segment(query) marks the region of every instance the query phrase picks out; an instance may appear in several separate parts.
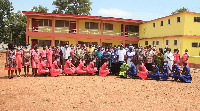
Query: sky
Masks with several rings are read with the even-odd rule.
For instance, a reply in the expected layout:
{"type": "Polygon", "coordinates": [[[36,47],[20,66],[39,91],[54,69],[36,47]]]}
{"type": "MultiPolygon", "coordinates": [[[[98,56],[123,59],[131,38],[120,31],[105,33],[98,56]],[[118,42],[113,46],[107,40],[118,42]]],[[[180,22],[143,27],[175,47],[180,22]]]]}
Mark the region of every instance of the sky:
{"type": "MultiPolygon", "coordinates": [[[[200,0],[90,0],[92,3],[91,7],[92,7],[91,15],[96,16],[113,17],[130,19],[139,20],[143,20],[147,21],[151,20],[170,15],[172,11],[174,11],[179,8],[184,7],[188,8],[191,12],[200,12],[200,0]]],[[[54,0],[11,0],[9,1],[13,3],[12,4],[16,13],[18,10],[23,11],[29,11],[31,10],[33,6],[37,6],[41,5],[44,7],[46,7],[50,10],[47,12],[51,13],[55,8],[52,4],[54,0]]]]}

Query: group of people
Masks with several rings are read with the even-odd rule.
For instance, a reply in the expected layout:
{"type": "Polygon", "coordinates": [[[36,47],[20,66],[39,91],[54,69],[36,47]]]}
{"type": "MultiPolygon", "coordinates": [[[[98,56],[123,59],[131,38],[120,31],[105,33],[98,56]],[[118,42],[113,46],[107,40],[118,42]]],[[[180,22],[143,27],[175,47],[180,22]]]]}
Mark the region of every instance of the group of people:
{"type": "Polygon", "coordinates": [[[122,44],[117,46],[111,47],[101,47],[97,45],[95,46],[91,42],[87,48],[85,44],[82,46],[78,44],[75,47],[73,44],[69,45],[68,43],[63,46],[57,45],[56,47],[46,46],[45,43],[40,51],[38,46],[36,43],[31,49],[27,43],[23,49],[21,46],[16,47],[14,44],[10,43],[8,45],[9,49],[6,54],[6,59],[5,70],[8,70],[8,75],[9,79],[13,78],[14,71],[17,76],[20,76],[22,65],[24,68],[24,76],[27,77],[29,73],[29,69],[31,65],[33,76],[40,75],[49,75],[53,77],[57,76],[61,74],[70,75],[92,75],[107,76],[108,74],[113,75],[119,76],[123,78],[134,78],[137,76],[145,80],[149,78],[156,80],[166,80],[170,77],[174,78],[175,81],[191,82],[192,78],[190,72],[188,59],[189,57],[188,51],[186,48],[185,53],[182,57],[182,61],[180,58],[179,49],[174,49],[174,53],[171,53],[171,49],[166,47],[166,48],[157,50],[155,46],[151,47],[151,46],[144,47],[140,46],[135,48],[131,44],[125,48],[122,44]],[[180,66],[184,67],[182,71],[180,70],[180,66]]]}

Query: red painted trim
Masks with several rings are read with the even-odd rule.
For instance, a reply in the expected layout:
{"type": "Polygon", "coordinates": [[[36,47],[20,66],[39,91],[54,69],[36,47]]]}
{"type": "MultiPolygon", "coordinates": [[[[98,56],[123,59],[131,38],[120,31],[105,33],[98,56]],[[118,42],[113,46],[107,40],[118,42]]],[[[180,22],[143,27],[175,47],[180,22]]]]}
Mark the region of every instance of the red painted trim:
{"type": "Polygon", "coordinates": [[[76,23],[77,27],[76,33],[79,34],[79,19],[77,19],[77,25],[76,23]]]}
{"type": "MultiPolygon", "coordinates": [[[[30,17],[28,15],[27,18],[27,22],[26,27],[26,31],[27,33],[29,30],[29,24],[30,20],[29,22],[30,17]]],[[[28,44],[28,36],[26,32],[26,43],[27,42],[28,44]]]]}
{"type": "Polygon", "coordinates": [[[52,21],[52,35],[51,46],[53,46],[54,40],[54,35],[53,37],[54,33],[55,23],[55,18],[53,16],[52,21]]]}
{"type": "Polygon", "coordinates": [[[175,36],[170,36],[158,37],[144,38],[139,39],[141,40],[146,39],[144,40],[149,39],[157,39],[168,38],[181,37],[189,37],[196,38],[200,38],[200,36],[186,35],[173,35],[175,36]]]}
{"type": "Polygon", "coordinates": [[[107,17],[95,16],[81,15],[77,15],[63,14],[49,13],[42,13],[34,12],[22,11],[23,14],[30,15],[36,15],[48,17],[48,16],[61,17],[71,17],[79,19],[93,19],[106,20],[119,21],[130,22],[143,23],[147,21],[138,20],[126,19],[119,18],[107,17]]]}

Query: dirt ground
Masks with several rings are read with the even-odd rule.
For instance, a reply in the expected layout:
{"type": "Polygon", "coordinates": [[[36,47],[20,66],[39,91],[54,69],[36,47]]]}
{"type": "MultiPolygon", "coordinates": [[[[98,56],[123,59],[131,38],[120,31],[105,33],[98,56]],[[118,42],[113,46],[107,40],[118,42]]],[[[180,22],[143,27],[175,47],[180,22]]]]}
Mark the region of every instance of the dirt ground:
{"type": "MultiPolygon", "coordinates": [[[[128,110],[139,111],[147,110],[149,111],[154,110],[152,111],[160,110],[169,111],[173,110],[182,111],[188,110],[189,111],[196,111],[200,110],[200,73],[192,73],[193,80],[192,83],[187,83],[173,82],[172,80],[166,81],[141,80],[139,79],[121,79],[115,76],[100,77],[96,76],[70,76],[48,77],[16,77],[13,79],[7,79],[7,73],[8,72],[4,71],[5,55],[1,53],[0,54],[0,109],[2,111],[8,111],[12,110],[21,111],[68,111],[76,110],[85,111],[117,111],[121,110],[124,111],[128,110]]],[[[22,75],[24,74],[22,71],[22,75]]]]}

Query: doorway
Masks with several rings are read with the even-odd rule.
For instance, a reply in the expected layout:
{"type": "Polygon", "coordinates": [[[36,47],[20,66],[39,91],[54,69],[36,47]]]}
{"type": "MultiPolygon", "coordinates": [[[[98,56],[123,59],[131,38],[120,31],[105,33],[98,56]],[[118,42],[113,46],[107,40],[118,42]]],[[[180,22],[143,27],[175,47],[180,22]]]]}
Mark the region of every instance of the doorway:
{"type": "Polygon", "coordinates": [[[38,32],[39,22],[39,20],[37,19],[32,19],[32,31],[34,32],[38,32]]]}
{"type": "Polygon", "coordinates": [[[70,21],[70,25],[69,30],[70,30],[69,33],[76,33],[76,21],[70,21]]]}

